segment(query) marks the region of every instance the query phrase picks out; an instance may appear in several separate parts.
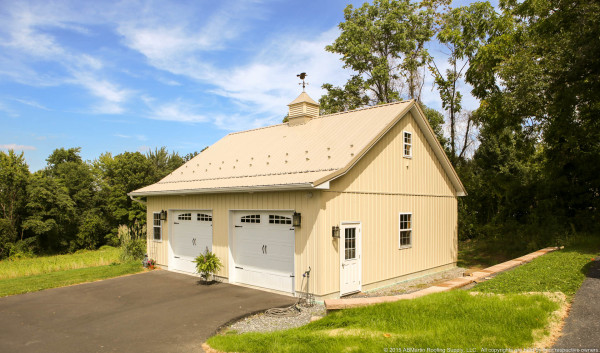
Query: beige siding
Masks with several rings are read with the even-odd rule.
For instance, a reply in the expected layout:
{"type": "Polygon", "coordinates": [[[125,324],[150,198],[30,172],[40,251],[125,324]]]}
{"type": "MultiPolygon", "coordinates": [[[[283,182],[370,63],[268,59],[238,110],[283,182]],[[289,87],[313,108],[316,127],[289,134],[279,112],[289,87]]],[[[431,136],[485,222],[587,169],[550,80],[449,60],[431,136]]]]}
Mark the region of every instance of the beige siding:
{"type": "Polygon", "coordinates": [[[410,113],[402,119],[386,134],[380,140],[346,175],[332,182],[332,190],[343,191],[376,192],[414,194],[439,195],[451,196],[455,195],[454,187],[414,119],[410,113]],[[403,158],[403,131],[412,132],[413,158],[403,158]]]}
{"type": "MultiPolygon", "coordinates": [[[[164,210],[213,210],[213,252],[223,261],[224,267],[217,275],[227,278],[229,273],[229,256],[230,210],[293,210],[302,214],[302,226],[296,230],[295,255],[295,265],[296,287],[299,292],[303,272],[310,266],[314,269],[319,267],[317,252],[316,237],[311,237],[311,233],[318,234],[320,230],[317,222],[319,211],[321,192],[293,191],[289,192],[237,193],[192,195],[186,196],[158,196],[148,197],[147,207],[148,213],[148,255],[156,259],[158,264],[168,267],[168,245],[170,216],[163,228],[163,242],[156,242],[152,241],[152,213],[164,210]]],[[[311,280],[311,288],[315,287],[311,280]]]]}
{"type": "Polygon", "coordinates": [[[331,238],[331,227],[346,221],[360,221],[362,225],[362,281],[363,289],[387,284],[390,279],[409,278],[413,274],[454,264],[457,260],[457,204],[455,190],[421,131],[409,114],[395,126],[345,175],[331,183],[331,190],[323,192],[323,214],[320,228],[325,229],[320,241],[328,244],[320,252],[325,260],[319,273],[327,275],[319,278],[319,295],[335,295],[339,290],[340,257],[339,250],[339,240],[331,238]],[[413,213],[413,236],[411,248],[399,249],[399,213],[413,213]],[[412,132],[413,157],[409,159],[403,157],[403,130],[412,132]]]}
{"type": "Polygon", "coordinates": [[[321,254],[325,260],[318,272],[328,276],[319,278],[319,295],[325,295],[339,291],[340,256],[339,251],[339,240],[331,238],[331,227],[345,221],[360,221],[362,225],[362,283],[364,287],[394,278],[405,276],[432,268],[455,263],[457,259],[457,234],[456,197],[413,196],[331,192],[324,192],[323,201],[326,207],[322,221],[322,228],[330,231],[325,240],[328,247],[323,247],[321,254]],[[399,213],[412,213],[413,229],[411,248],[399,249],[399,213]]]}

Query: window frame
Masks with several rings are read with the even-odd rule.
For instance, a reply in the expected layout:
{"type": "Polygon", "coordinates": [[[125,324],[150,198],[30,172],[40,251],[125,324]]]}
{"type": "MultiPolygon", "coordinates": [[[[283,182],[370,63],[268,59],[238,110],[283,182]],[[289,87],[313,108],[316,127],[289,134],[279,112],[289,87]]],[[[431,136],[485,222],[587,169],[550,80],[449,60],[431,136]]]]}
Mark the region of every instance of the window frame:
{"type": "Polygon", "coordinates": [[[403,249],[412,248],[413,244],[413,216],[412,212],[400,212],[398,218],[399,223],[398,242],[398,247],[399,249],[403,249]],[[403,232],[409,232],[409,242],[408,244],[402,245],[402,236],[403,232]],[[406,216],[406,215],[410,216],[408,220],[409,226],[408,228],[403,228],[402,216],[406,216]]]}
{"type": "Polygon", "coordinates": [[[403,139],[403,157],[406,158],[412,158],[413,156],[412,132],[408,131],[403,131],[402,137],[403,139]],[[409,154],[406,153],[406,147],[409,146],[409,154]],[[409,142],[406,141],[407,134],[409,137],[409,142]]]}
{"type": "Polygon", "coordinates": [[[160,218],[161,214],[161,212],[154,212],[153,215],[153,225],[152,240],[155,242],[162,242],[163,240],[163,222],[160,218]],[[160,236],[157,240],[156,235],[156,229],[158,228],[160,233],[160,236]],[[158,226],[156,223],[158,220],[158,226]]]}

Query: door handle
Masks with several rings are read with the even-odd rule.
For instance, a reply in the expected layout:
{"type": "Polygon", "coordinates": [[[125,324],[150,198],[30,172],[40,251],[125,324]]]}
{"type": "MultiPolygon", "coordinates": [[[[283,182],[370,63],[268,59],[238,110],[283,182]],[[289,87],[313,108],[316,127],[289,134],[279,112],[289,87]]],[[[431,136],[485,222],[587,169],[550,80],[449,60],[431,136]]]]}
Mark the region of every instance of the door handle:
{"type": "Polygon", "coordinates": [[[264,255],[265,251],[265,245],[263,245],[262,248],[262,252],[264,255]]]}
{"type": "Polygon", "coordinates": [[[265,246],[265,254],[269,253],[268,252],[267,249],[268,249],[266,244],[265,246]]]}

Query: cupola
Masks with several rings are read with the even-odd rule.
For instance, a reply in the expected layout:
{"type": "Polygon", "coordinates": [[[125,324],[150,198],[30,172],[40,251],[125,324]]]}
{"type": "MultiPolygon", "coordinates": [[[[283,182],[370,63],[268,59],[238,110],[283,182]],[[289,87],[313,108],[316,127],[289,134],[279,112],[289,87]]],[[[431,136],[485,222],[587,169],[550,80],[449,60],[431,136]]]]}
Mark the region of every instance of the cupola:
{"type": "Polygon", "coordinates": [[[288,105],[289,109],[288,118],[289,120],[287,125],[292,126],[303,124],[314,118],[319,117],[319,104],[314,101],[306,92],[302,92],[297,98],[288,105]]]}

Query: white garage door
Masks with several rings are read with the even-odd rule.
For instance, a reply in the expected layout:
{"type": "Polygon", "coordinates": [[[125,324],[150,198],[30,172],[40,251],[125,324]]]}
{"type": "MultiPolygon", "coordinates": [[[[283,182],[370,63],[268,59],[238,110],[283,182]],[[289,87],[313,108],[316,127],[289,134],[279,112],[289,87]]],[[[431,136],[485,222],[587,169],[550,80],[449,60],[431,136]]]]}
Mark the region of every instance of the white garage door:
{"type": "Polygon", "coordinates": [[[236,212],[234,216],[234,241],[235,281],[255,286],[293,293],[294,276],[294,255],[295,233],[292,223],[292,213],[286,212],[246,211],[248,212],[236,212]]]}
{"type": "Polygon", "coordinates": [[[196,273],[196,267],[194,261],[197,256],[205,251],[207,247],[212,252],[212,211],[174,211],[172,218],[172,233],[169,238],[171,250],[171,255],[169,263],[169,270],[176,270],[191,273],[196,273]]]}

